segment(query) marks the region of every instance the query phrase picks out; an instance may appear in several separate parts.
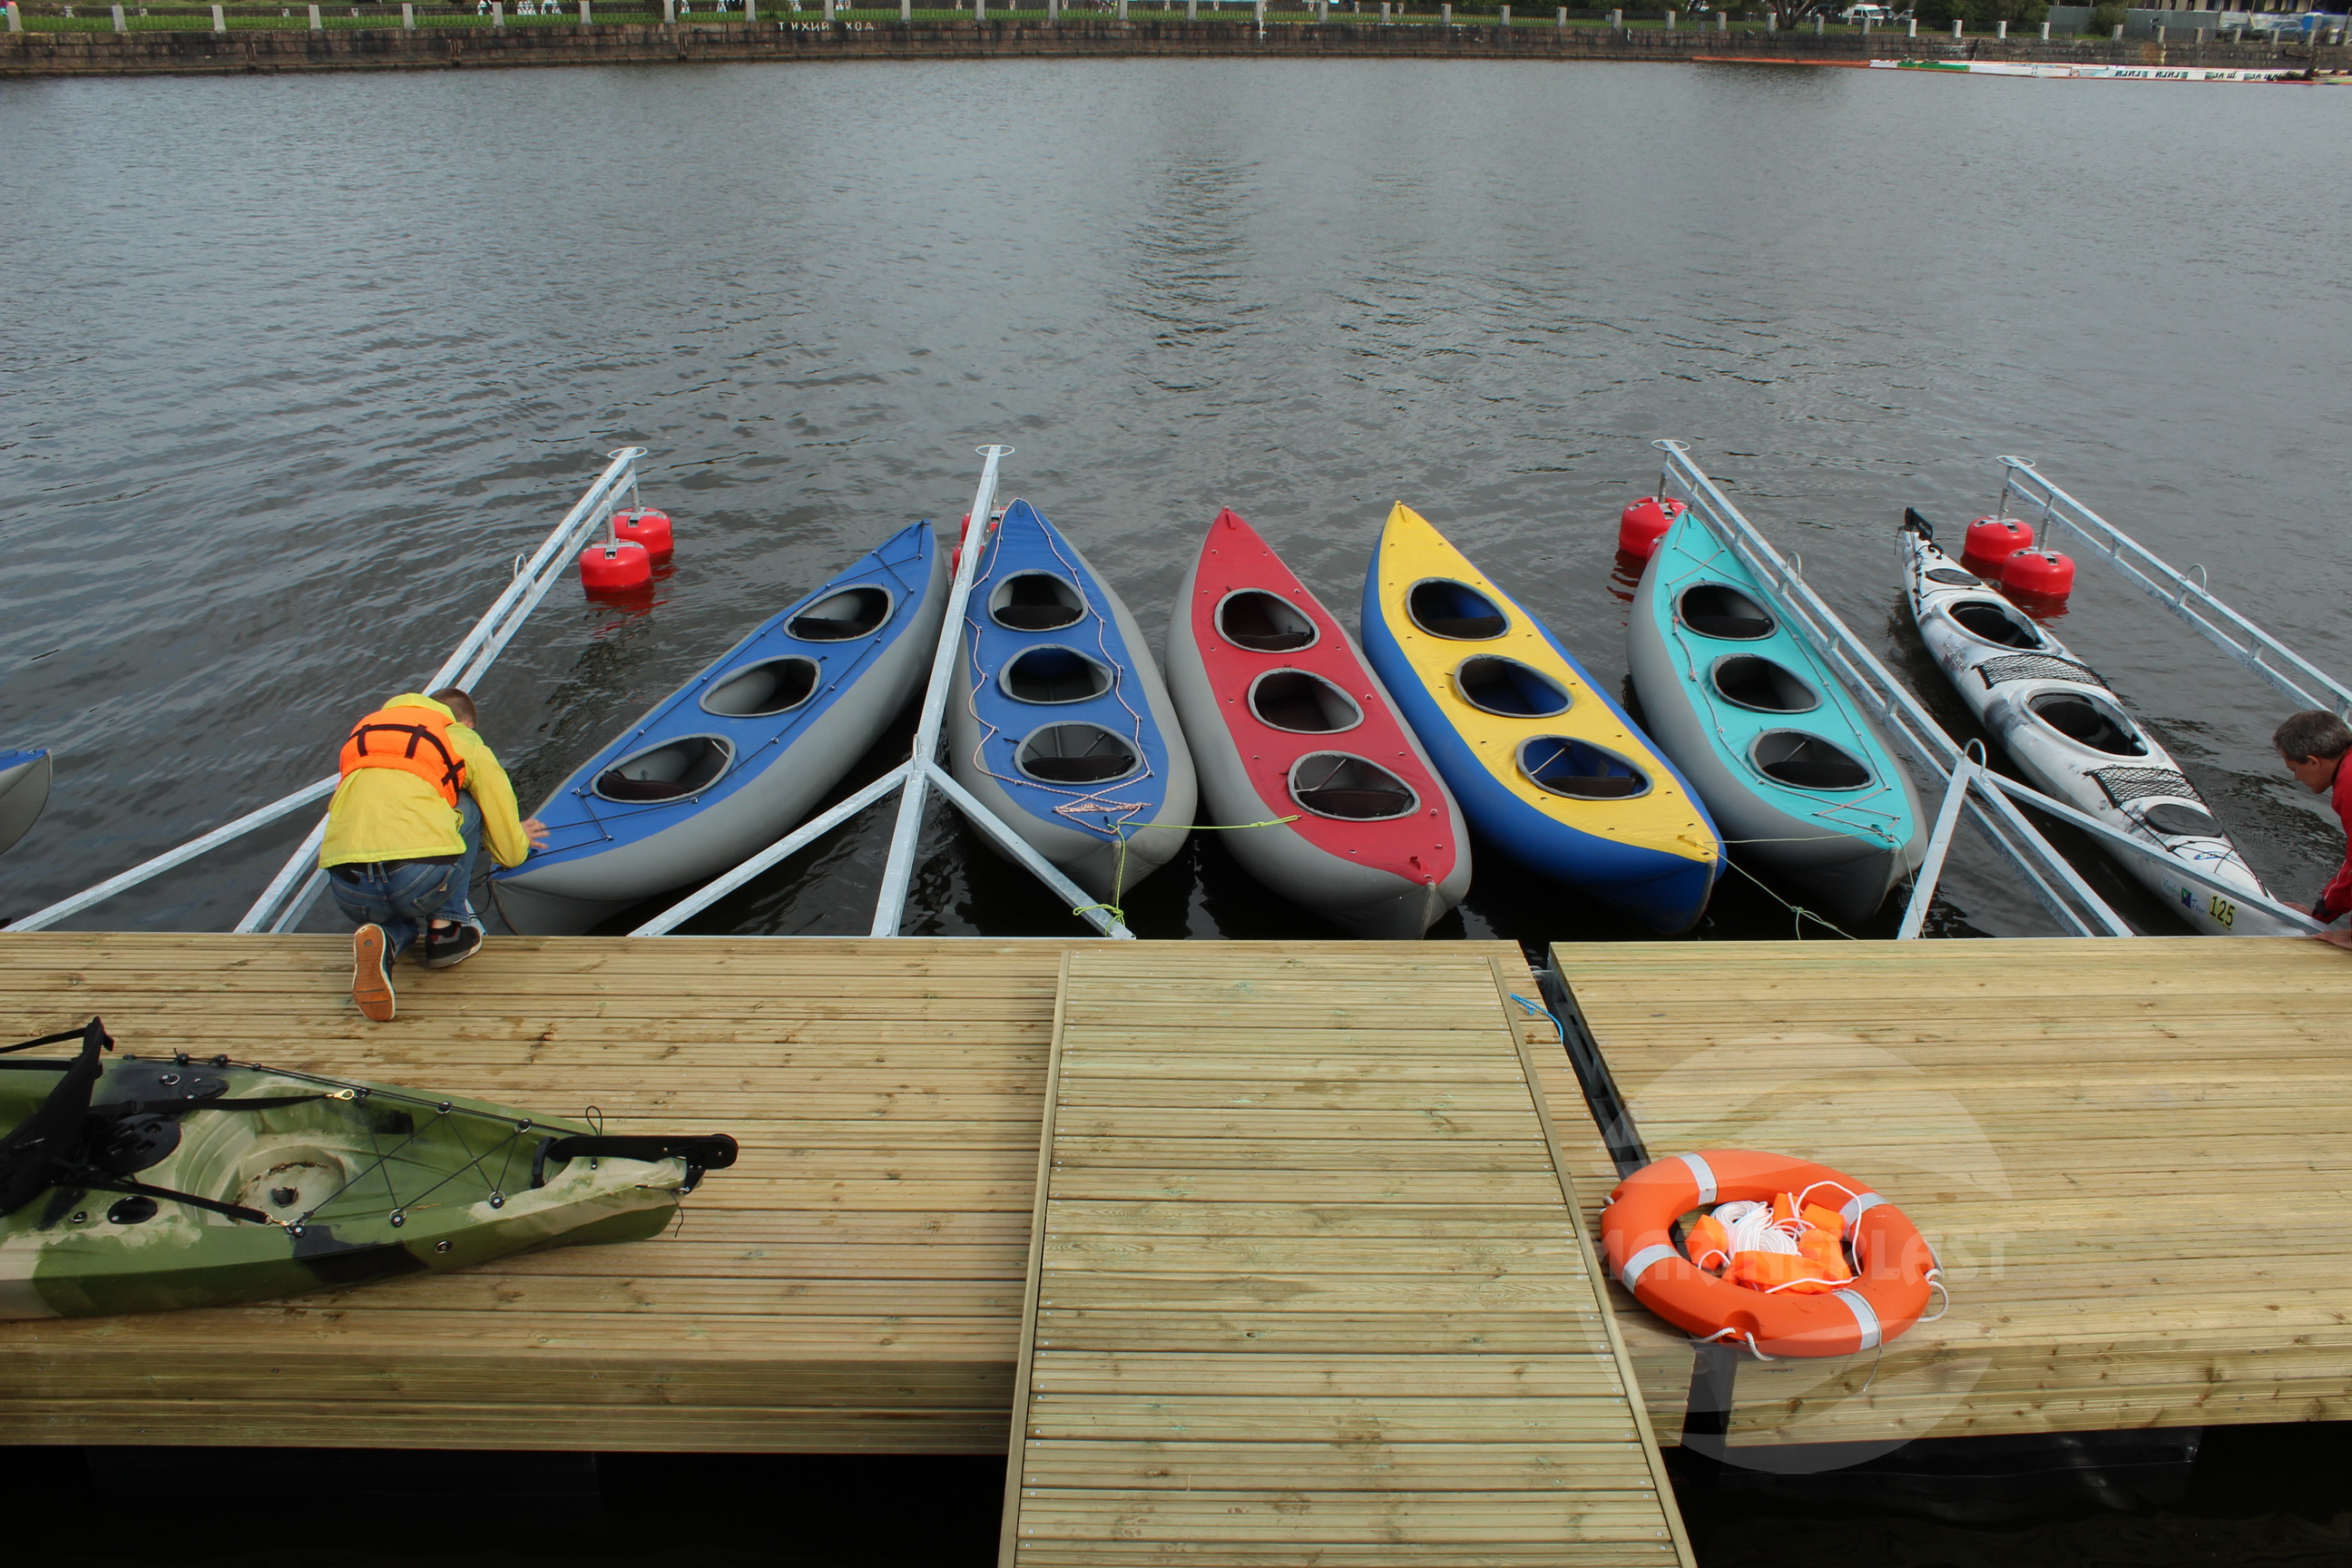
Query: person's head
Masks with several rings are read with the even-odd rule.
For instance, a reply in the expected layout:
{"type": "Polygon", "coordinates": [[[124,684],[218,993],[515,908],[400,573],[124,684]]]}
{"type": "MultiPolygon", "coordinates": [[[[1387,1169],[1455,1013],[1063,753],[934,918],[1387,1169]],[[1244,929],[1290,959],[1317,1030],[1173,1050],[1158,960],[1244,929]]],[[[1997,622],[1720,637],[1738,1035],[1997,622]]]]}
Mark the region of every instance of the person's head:
{"type": "Polygon", "coordinates": [[[2322,793],[2330,788],[2342,758],[2352,746],[2352,731],[2339,716],[2321,709],[2295,713],[2280,724],[2274,733],[2273,743],[2291,773],[2309,789],[2322,793]]]}
{"type": "Polygon", "coordinates": [[[456,721],[470,728],[475,724],[477,717],[476,706],[469,693],[463,689],[452,687],[427,693],[429,697],[449,709],[456,721]]]}

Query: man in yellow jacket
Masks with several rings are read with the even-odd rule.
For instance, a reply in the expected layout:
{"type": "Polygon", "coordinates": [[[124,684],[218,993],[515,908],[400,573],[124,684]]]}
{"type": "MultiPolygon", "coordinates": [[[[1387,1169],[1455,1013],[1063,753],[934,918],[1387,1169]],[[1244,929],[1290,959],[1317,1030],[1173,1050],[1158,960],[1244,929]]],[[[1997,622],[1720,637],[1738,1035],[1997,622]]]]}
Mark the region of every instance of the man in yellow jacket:
{"type": "Polygon", "coordinates": [[[356,723],[339,754],[341,781],[331,801],[320,860],[337,904],[356,922],[352,998],[366,1016],[381,1023],[394,1018],[396,1000],[389,972],[395,956],[424,937],[421,960],[426,968],[446,968],[464,961],[481,946],[484,933],[469,900],[473,865],[485,838],[500,866],[519,865],[547,833],[538,819],[520,820],[511,784],[492,752],[472,728],[477,710],[467,692],[452,687],[429,694],[402,693],[356,723]]]}

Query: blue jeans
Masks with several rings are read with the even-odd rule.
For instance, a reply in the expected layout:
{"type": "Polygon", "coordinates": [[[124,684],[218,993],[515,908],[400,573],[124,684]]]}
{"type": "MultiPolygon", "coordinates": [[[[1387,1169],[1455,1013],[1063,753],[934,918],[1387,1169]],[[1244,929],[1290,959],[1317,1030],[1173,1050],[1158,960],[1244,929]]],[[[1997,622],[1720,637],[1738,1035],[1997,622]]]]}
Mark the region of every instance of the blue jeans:
{"type": "Polygon", "coordinates": [[[482,816],[471,794],[461,794],[459,805],[464,849],[455,863],[404,861],[347,864],[331,868],[327,880],[337,905],[356,923],[375,923],[384,928],[392,953],[397,954],[415,943],[433,917],[469,924],[478,920],[470,902],[470,884],[482,835],[482,816]]]}

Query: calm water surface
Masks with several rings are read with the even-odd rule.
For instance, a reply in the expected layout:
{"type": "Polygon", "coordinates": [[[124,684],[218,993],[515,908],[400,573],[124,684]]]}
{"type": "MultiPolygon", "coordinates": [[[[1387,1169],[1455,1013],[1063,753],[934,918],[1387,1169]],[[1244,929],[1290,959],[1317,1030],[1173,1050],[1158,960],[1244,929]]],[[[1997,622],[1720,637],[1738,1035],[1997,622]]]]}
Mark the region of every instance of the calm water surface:
{"type": "MultiPolygon", "coordinates": [[[[1007,479],[1086,548],[1156,634],[1189,553],[1219,505],[1236,506],[1349,621],[1376,528],[1397,498],[1433,518],[1612,683],[1623,674],[1614,517],[1654,476],[1651,437],[1680,436],[1884,654],[1923,672],[1902,619],[1890,537],[1905,504],[1958,523],[1990,505],[1997,452],[2021,452],[2331,668],[2352,668],[2344,620],[2347,208],[2322,167],[2352,112],[2352,91],[1897,79],[1845,70],[1381,62],[1129,61],[584,70],[396,77],[0,83],[0,526],[9,613],[0,629],[0,743],[55,747],[59,778],[48,816],[0,868],[0,913],[33,909],[322,774],[352,714],[426,674],[616,445],[651,447],[646,495],[678,517],[682,554],[650,611],[599,609],[561,587],[483,688],[484,728],[530,800],[743,631],[916,516],[952,520],[970,496],[978,441],[1013,442],[1007,479]]],[[[2336,853],[2332,824],[2280,773],[2265,742],[2283,704],[2120,583],[2090,567],[2061,630],[2162,733],[2268,878],[2306,898],[2336,853]]],[[[2011,1561],[2327,1562],[2294,1524],[2115,1536],[2099,1529],[2032,1541],[1823,1528],[1787,1550],[1804,1563],[2011,1561]]],[[[886,831],[875,816],[699,919],[704,931],[860,932],[886,831]]],[[[1076,930],[1064,912],[940,819],[908,929],[995,933],[1076,930]]],[[[84,915],[89,928],[218,929],[235,919],[302,829],[298,819],[84,915]]],[[[1206,844],[1127,900],[1147,935],[1294,934],[1301,925],[1206,844]]],[[[1570,895],[1490,874],[1438,934],[1613,937],[1622,923],[1570,895]]],[[[1948,880],[1946,930],[2032,934],[2047,921],[1980,850],[1965,847],[1948,880]]],[[[1789,933],[1788,911],[1735,877],[1701,936],[1789,933]]],[[[2165,919],[2105,876],[2117,900],[2158,931],[2165,919]]]]}

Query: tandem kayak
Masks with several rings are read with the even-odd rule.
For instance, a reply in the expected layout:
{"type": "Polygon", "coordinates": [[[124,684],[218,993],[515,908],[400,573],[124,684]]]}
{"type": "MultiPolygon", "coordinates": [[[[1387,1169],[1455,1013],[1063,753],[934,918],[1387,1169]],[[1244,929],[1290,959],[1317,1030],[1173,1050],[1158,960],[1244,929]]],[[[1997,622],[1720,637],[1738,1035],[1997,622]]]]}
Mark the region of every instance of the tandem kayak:
{"type": "Polygon", "coordinates": [[[1194,817],[1197,797],[1193,767],[1175,710],[1131,613],[1079,552],[1032,504],[1015,500],[982,540],[946,717],[952,776],[1016,834],[1090,895],[1109,904],[1180,851],[1194,817]]]}
{"type": "Polygon", "coordinates": [[[52,769],[50,755],[46,750],[0,751],[0,852],[5,852],[25,836],[44,809],[49,795],[52,769]]]}
{"type": "MultiPolygon", "coordinates": [[[[2256,896],[2267,891],[2168,752],[2130,716],[2106,681],[2053,636],[1939,549],[1926,521],[1911,511],[1901,532],[1906,594],[1924,645],[1978,721],[2004,747],[2026,783],[2163,851],[2163,856],[2256,896]]],[[[2295,927],[2183,879],[2158,859],[2110,847],[2111,858],[2194,928],[2204,934],[2289,935],[2295,927]]]]}
{"type": "Polygon", "coordinates": [[[1798,888],[1835,921],[1865,920],[1916,869],[1924,850],[1923,813],[1909,774],[1837,679],[1783,624],[1747,566],[1692,512],[1685,511],[1664,537],[1640,579],[1627,632],[1628,661],[1647,732],[1693,784],[1713,818],[1742,857],[1798,888]]]}
{"type": "Polygon", "coordinates": [[[1358,936],[1413,941],[1463,898],[1470,883],[1472,857],[1458,806],[1351,638],[1244,518],[1228,509],[1217,516],[1175,599],[1167,643],[1170,688],[1191,749],[1210,821],[1239,828],[1223,837],[1235,860],[1267,887],[1358,936]]]}
{"type": "Polygon", "coordinates": [[[727,871],[797,825],[883,735],[928,671],[943,616],[949,576],[929,524],[908,527],[820,588],[766,622],[654,708],[564,781],[535,814],[549,828],[548,845],[490,879],[490,888],[508,923],[526,934],[575,934],[646,898],[727,871]]]}
{"type": "Polygon", "coordinates": [[[8,1052],[79,1039],[72,1059],[0,1059],[0,1319],[71,1317],[230,1304],[481,1264],[530,1247],[646,1239],[661,1233],[706,1171],[732,1165],[738,1147],[726,1134],[601,1136],[583,1125],[467,1100],[210,1058],[121,1057],[105,1060],[114,1043],[94,1017],[86,1027],[4,1048],[8,1052]]]}
{"type": "Polygon", "coordinates": [[[1428,521],[1401,503],[1393,507],[1367,574],[1361,615],[1362,644],[1374,669],[1421,740],[1470,823],[1527,865],[1630,913],[1660,933],[1680,932],[1697,921],[1723,865],[1721,840],[1695,792],[1545,626],[1490,581],[1428,521]]]}

